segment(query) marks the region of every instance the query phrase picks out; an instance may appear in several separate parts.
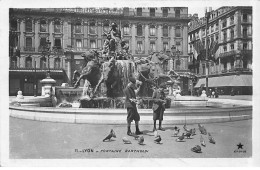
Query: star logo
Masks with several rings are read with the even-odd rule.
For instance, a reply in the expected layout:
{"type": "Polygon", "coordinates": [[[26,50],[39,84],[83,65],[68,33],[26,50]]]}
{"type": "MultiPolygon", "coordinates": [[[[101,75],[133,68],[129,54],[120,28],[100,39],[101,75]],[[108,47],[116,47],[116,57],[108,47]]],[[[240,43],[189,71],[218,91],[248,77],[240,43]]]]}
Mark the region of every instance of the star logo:
{"type": "Polygon", "coordinates": [[[238,146],[238,149],[243,149],[243,145],[240,143],[236,146],[238,146]]]}

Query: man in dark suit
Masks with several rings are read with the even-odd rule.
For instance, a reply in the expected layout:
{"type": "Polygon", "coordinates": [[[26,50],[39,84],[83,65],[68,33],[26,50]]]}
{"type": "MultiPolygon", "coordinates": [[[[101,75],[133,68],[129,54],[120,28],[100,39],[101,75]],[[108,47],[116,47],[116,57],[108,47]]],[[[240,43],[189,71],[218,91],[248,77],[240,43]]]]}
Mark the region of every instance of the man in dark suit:
{"type": "Polygon", "coordinates": [[[125,96],[126,94],[125,102],[125,106],[127,109],[127,135],[131,136],[132,135],[131,128],[131,123],[134,119],[136,127],[136,131],[135,134],[138,135],[142,134],[144,133],[140,132],[139,127],[140,116],[137,110],[136,103],[137,105],[136,95],[140,89],[140,85],[138,89],[136,86],[136,82],[135,78],[131,77],[130,76],[129,81],[130,81],[126,88],[124,90],[125,96]]]}
{"type": "Polygon", "coordinates": [[[163,86],[159,86],[161,87],[157,88],[154,90],[152,98],[154,99],[152,108],[153,110],[153,114],[154,126],[153,131],[157,130],[156,129],[156,120],[159,120],[159,130],[165,131],[163,130],[166,130],[162,128],[162,124],[163,116],[165,110],[165,106],[166,100],[165,102],[166,97],[164,92],[163,90],[163,86]]]}

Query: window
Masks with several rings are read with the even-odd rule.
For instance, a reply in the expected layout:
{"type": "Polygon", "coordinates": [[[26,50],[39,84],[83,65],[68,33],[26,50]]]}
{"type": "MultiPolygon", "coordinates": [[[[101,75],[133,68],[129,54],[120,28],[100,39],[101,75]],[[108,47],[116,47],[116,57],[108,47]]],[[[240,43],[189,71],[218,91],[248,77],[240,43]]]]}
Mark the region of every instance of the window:
{"type": "Polygon", "coordinates": [[[55,21],[54,24],[54,32],[57,33],[61,33],[61,25],[60,21],[55,21]]]}
{"type": "Polygon", "coordinates": [[[211,33],[215,32],[214,31],[214,25],[212,25],[211,28],[211,33]]]}
{"type": "Polygon", "coordinates": [[[60,65],[61,62],[60,58],[55,58],[54,61],[54,68],[56,69],[60,69],[61,68],[60,65]]]}
{"type": "Polygon", "coordinates": [[[231,44],[231,50],[234,50],[234,44],[231,44]]]}
{"type": "Polygon", "coordinates": [[[45,20],[41,20],[40,23],[40,32],[47,32],[47,24],[45,20]]]}
{"type": "Polygon", "coordinates": [[[25,67],[28,68],[32,68],[32,58],[29,56],[30,57],[26,57],[25,62],[25,67]]]}
{"type": "Polygon", "coordinates": [[[129,35],[130,33],[130,29],[128,24],[123,27],[123,31],[124,35],[129,35]]]}
{"type": "Polygon", "coordinates": [[[215,40],[218,42],[219,37],[217,33],[215,36],[215,40]]]}
{"type": "Polygon", "coordinates": [[[231,69],[234,69],[234,61],[231,60],[230,62],[231,66],[231,69]]]}
{"type": "Polygon", "coordinates": [[[223,47],[224,52],[228,51],[227,50],[227,46],[226,45],[224,46],[223,47]]]}
{"type": "Polygon", "coordinates": [[[26,47],[27,48],[31,48],[32,46],[32,38],[31,37],[27,37],[26,40],[26,45],[25,43],[26,47]]]}
{"type": "Polygon", "coordinates": [[[230,19],[230,25],[233,25],[234,23],[234,16],[231,16],[230,19]]]}
{"type": "Polygon", "coordinates": [[[44,55],[42,58],[41,56],[40,63],[40,68],[42,69],[46,69],[47,67],[46,57],[44,55]]]}
{"type": "Polygon", "coordinates": [[[202,32],[202,36],[205,36],[205,29],[203,29],[202,32]]]}
{"type": "Polygon", "coordinates": [[[156,26],[152,25],[150,27],[150,36],[155,36],[155,27],[156,26]]]}
{"type": "Polygon", "coordinates": [[[168,8],[163,8],[163,17],[168,17],[168,8]]]}
{"type": "Polygon", "coordinates": [[[43,48],[46,46],[46,38],[41,38],[40,41],[40,47],[43,48]]]}
{"type": "Polygon", "coordinates": [[[107,22],[105,22],[103,26],[103,31],[107,33],[108,31],[109,33],[109,23],[107,22]]]}
{"type": "Polygon", "coordinates": [[[54,44],[54,46],[58,47],[56,48],[61,48],[61,39],[57,39],[59,38],[55,39],[54,44]]]}
{"type": "Polygon", "coordinates": [[[90,48],[96,48],[96,41],[94,40],[90,40],[90,48]]]}
{"type": "Polygon", "coordinates": [[[142,16],[142,8],[137,8],[137,16],[142,16]]]}
{"type": "Polygon", "coordinates": [[[142,52],[143,50],[143,45],[142,41],[138,41],[137,44],[137,50],[138,52],[142,52]]]}
{"type": "Polygon", "coordinates": [[[82,40],[80,39],[76,39],[76,45],[77,49],[79,49],[80,50],[82,46],[82,40]]]}
{"type": "Polygon", "coordinates": [[[16,68],[17,66],[17,57],[11,57],[11,63],[10,67],[12,68],[16,68]]]}
{"type": "Polygon", "coordinates": [[[77,22],[79,23],[76,23],[75,28],[75,33],[81,33],[82,31],[82,27],[81,23],[77,22]]]}
{"type": "Polygon", "coordinates": [[[234,39],[234,30],[233,27],[230,31],[230,35],[231,37],[230,36],[231,40],[234,39]]]}
{"type": "Polygon", "coordinates": [[[181,45],[180,41],[176,41],[176,46],[177,46],[181,45]]]}
{"type": "Polygon", "coordinates": [[[243,14],[243,22],[247,22],[247,14],[243,14]]]}
{"type": "Polygon", "coordinates": [[[247,49],[247,43],[243,43],[243,50],[247,49]]]}
{"type": "Polygon", "coordinates": [[[32,20],[28,19],[25,21],[25,31],[28,32],[32,32],[32,20]]]}
{"type": "Polygon", "coordinates": [[[175,29],[175,37],[181,37],[181,33],[180,26],[177,26],[175,29]]]}
{"type": "Polygon", "coordinates": [[[155,46],[155,42],[150,42],[150,51],[152,52],[156,51],[155,46]]]}
{"type": "Polygon", "coordinates": [[[123,9],[123,14],[125,15],[129,15],[129,9],[130,8],[126,7],[124,8],[123,9]]]}
{"type": "Polygon", "coordinates": [[[226,20],[223,20],[222,23],[222,28],[225,28],[226,26],[226,20]]]}
{"type": "Polygon", "coordinates": [[[176,18],[180,18],[180,9],[176,9],[175,12],[175,16],[176,18]]]}
{"type": "Polygon", "coordinates": [[[92,34],[96,34],[96,30],[95,23],[93,21],[91,24],[90,22],[89,33],[92,34]]]}
{"type": "Polygon", "coordinates": [[[150,17],[155,17],[155,8],[150,8],[150,17]]]}
{"type": "Polygon", "coordinates": [[[143,35],[142,30],[142,25],[140,23],[137,27],[137,36],[142,36],[143,35]]]}
{"type": "Polygon", "coordinates": [[[216,25],[216,29],[215,30],[217,31],[219,26],[217,21],[216,25]]]}
{"type": "Polygon", "coordinates": [[[227,32],[225,31],[223,31],[223,41],[227,41],[227,32]]]}
{"type": "Polygon", "coordinates": [[[166,51],[168,50],[168,42],[163,42],[163,50],[166,51]]]}
{"type": "Polygon", "coordinates": [[[169,26],[165,25],[163,27],[163,37],[168,37],[168,27],[169,26]]]}
{"type": "Polygon", "coordinates": [[[243,37],[247,37],[247,27],[243,27],[243,37]]]}
{"type": "Polygon", "coordinates": [[[17,25],[17,20],[13,20],[15,19],[11,20],[10,27],[11,30],[13,31],[17,31],[18,26],[17,25]]]}

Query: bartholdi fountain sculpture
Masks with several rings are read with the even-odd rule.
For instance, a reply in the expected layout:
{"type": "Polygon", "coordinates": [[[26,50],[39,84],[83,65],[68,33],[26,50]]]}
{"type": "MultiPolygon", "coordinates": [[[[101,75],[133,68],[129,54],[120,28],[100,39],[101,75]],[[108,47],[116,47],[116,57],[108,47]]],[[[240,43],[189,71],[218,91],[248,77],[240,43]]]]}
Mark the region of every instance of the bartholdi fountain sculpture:
{"type": "Polygon", "coordinates": [[[162,63],[168,61],[168,56],[162,53],[152,53],[146,58],[134,58],[129,52],[129,47],[127,43],[121,39],[121,32],[117,28],[116,23],[111,23],[112,27],[109,32],[103,33],[107,38],[104,43],[102,53],[101,54],[94,50],[85,52],[81,55],[84,59],[84,61],[81,72],[75,71],[73,75],[73,81],[74,89],[78,88],[82,79],[84,81],[83,92],[79,99],[82,107],[107,107],[122,108],[124,104],[123,99],[124,95],[123,90],[126,86],[128,82],[128,78],[133,76],[138,80],[137,83],[140,88],[139,96],[146,105],[141,107],[148,108],[152,101],[151,97],[153,92],[153,88],[163,84],[167,87],[166,81],[170,80],[173,83],[177,83],[176,78],[179,76],[174,72],[173,76],[163,74],[162,63]]]}

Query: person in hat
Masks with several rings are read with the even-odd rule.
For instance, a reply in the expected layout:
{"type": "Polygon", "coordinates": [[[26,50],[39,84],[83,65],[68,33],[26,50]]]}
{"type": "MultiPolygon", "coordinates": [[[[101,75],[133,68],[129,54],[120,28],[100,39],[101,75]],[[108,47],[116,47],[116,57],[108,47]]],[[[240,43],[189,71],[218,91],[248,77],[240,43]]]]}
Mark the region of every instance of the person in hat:
{"type": "Polygon", "coordinates": [[[132,77],[130,77],[129,80],[130,81],[127,86],[124,90],[125,96],[126,94],[125,102],[125,106],[127,109],[127,135],[131,136],[132,135],[133,135],[131,131],[131,123],[134,119],[136,127],[136,131],[135,134],[137,135],[144,134],[139,130],[139,126],[140,116],[137,110],[136,103],[137,105],[136,95],[139,91],[140,89],[140,85],[138,89],[136,86],[136,79],[132,77]]]}
{"type": "Polygon", "coordinates": [[[164,86],[159,86],[159,88],[156,88],[153,93],[152,98],[154,99],[152,108],[153,112],[153,118],[154,124],[153,131],[157,130],[156,129],[156,120],[159,120],[159,130],[165,131],[164,130],[166,129],[162,128],[163,115],[165,110],[166,96],[164,92],[164,86]]]}

